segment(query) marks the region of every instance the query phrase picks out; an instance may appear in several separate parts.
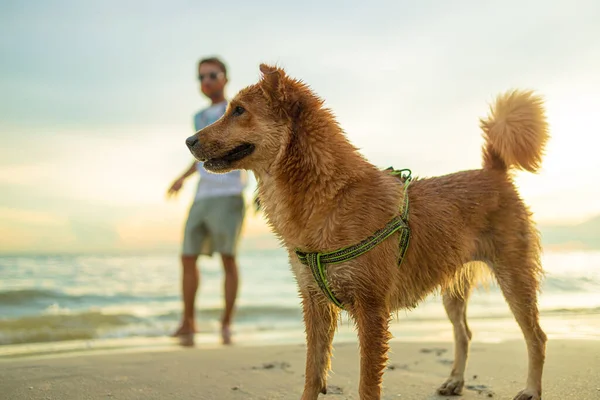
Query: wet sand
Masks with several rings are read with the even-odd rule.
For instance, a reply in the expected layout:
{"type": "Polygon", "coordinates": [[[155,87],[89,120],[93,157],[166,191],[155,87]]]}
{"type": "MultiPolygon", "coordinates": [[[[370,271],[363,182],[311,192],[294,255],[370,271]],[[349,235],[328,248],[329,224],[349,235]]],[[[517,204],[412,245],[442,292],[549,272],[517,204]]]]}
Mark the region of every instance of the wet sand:
{"type": "MultiPolygon", "coordinates": [[[[80,353],[53,357],[7,358],[0,361],[0,398],[9,400],[32,399],[73,400],[96,399],[124,400],[143,399],[300,399],[303,386],[305,345],[293,345],[209,347],[179,348],[175,346],[161,350],[101,352],[80,353]]],[[[384,376],[384,399],[421,400],[450,398],[435,394],[435,388],[444,381],[450,370],[453,356],[452,344],[448,342],[429,343],[395,341],[391,343],[390,361],[384,376]]],[[[600,341],[588,340],[561,340],[549,341],[544,380],[544,400],[563,399],[593,400],[600,399],[600,341]]],[[[511,399],[524,385],[526,373],[526,352],[523,340],[511,341],[496,344],[474,342],[467,370],[466,384],[462,399],[511,399]]],[[[357,342],[342,342],[335,345],[327,395],[323,399],[358,399],[359,356],[357,342]]]]}

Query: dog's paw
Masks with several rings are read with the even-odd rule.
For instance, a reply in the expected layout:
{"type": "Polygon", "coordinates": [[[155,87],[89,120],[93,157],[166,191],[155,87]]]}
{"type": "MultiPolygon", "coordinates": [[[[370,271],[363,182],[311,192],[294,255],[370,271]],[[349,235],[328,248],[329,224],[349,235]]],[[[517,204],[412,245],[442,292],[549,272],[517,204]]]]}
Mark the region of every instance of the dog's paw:
{"type": "Polygon", "coordinates": [[[464,385],[464,379],[460,378],[451,377],[437,389],[438,394],[443,395],[449,396],[456,395],[461,395],[464,385]]]}
{"type": "Polygon", "coordinates": [[[329,387],[326,385],[321,386],[313,386],[305,387],[302,395],[301,400],[317,400],[320,393],[325,395],[331,392],[335,394],[335,387],[329,387]]]}
{"type": "Polygon", "coordinates": [[[537,390],[531,389],[525,389],[521,391],[514,397],[514,399],[512,400],[541,400],[541,396],[537,390]]]}

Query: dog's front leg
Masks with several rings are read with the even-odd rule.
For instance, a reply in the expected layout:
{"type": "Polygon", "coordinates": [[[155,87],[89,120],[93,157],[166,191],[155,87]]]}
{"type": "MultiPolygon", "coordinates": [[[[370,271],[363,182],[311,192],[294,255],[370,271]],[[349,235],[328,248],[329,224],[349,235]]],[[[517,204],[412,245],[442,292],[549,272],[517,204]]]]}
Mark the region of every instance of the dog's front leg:
{"type": "Polygon", "coordinates": [[[379,400],[381,397],[381,390],[383,374],[388,358],[389,342],[391,335],[389,332],[389,311],[384,300],[368,299],[363,299],[355,304],[352,311],[353,316],[357,324],[360,346],[360,353],[361,357],[360,368],[360,375],[359,394],[361,400],[379,400]]]}
{"type": "Polygon", "coordinates": [[[327,375],[330,365],[330,360],[332,352],[332,343],[336,327],[338,313],[338,309],[332,304],[319,292],[312,292],[308,290],[302,290],[302,299],[307,345],[305,384],[302,400],[313,400],[318,398],[319,393],[326,394],[327,375]]]}

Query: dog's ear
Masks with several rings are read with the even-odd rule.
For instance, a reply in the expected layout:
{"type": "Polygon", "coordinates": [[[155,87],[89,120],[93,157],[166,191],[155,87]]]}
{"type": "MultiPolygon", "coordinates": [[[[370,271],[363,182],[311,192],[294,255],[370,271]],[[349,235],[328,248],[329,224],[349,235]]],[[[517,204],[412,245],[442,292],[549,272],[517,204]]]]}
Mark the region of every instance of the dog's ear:
{"type": "Polygon", "coordinates": [[[261,87],[263,92],[273,105],[292,118],[296,117],[300,109],[300,94],[298,88],[298,83],[288,78],[283,70],[279,68],[265,64],[261,64],[260,69],[262,75],[261,87]]]}
{"type": "Polygon", "coordinates": [[[280,103],[285,100],[284,89],[285,81],[284,83],[285,76],[284,72],[279,68],[265,64],[260,64],[260,70],[262,74],[261,88],[266,97],[274,103],[280,103]]]}
{"type": "Polygon", "coordinates": [[[262,63],[259,68],[262,75],[262,85],[264,89],[270,91],[275,92],[279,86],[280,82],[283,77],[283,71],[276,67],[262,63]]]}

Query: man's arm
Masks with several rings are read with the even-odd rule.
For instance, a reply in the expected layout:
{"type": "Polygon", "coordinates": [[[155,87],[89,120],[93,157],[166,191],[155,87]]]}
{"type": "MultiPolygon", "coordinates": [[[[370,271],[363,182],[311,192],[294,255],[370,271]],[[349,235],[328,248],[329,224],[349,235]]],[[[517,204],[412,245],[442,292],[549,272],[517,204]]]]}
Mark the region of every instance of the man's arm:
{"type": "Polygon", "coordinates": [[[186,178],[187,178],[197,172],[196,165],[196,161],[194,161],[186,171],[179,177],[174,181],[168,190],[167,195],[170,196],[177,194],[177,192],[181,189],[186,178]]]}
{"type": "Polygon", "coordinates": [[[188,177],[192,175],[197,172],[197,168],[196,166],[197,162],[195,161],[193,161],[190,166],[178,179],[184,180],[188,177]]]}

